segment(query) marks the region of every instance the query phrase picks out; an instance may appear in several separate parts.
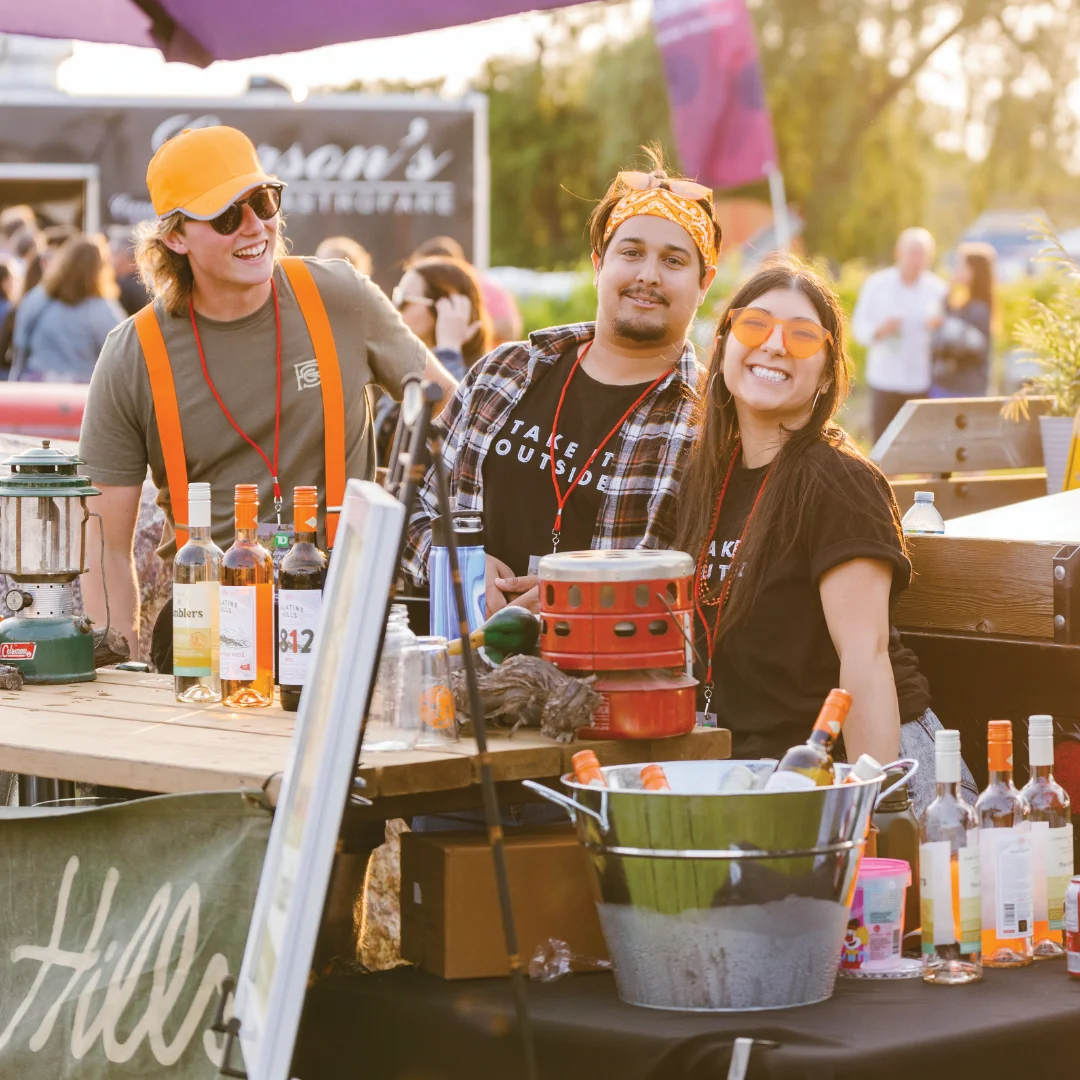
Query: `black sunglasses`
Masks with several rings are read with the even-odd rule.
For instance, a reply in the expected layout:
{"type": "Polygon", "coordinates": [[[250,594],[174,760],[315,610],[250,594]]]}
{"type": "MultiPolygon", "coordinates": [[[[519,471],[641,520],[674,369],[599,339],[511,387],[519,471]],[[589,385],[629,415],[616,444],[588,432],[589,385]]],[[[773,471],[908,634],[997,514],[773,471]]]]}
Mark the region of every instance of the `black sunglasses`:
{"type": "Polygon", "coordinates": [[[257,217],[263,221],[269,220],[279,212],[281,203],[281,188],[269,186],[258,188],[245,198],[237,201],[229,206],[220,214],[207,222],[219,234],[227,236],[236,232],[242,223],[244,206],[249,205],[257,217]]]}

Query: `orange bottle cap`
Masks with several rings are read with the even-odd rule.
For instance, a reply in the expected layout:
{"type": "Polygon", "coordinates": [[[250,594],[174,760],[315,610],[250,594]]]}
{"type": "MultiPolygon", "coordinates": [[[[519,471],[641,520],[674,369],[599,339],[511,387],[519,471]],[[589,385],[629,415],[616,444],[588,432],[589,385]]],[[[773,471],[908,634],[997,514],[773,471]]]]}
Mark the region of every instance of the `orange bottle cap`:
{"type": "Polygon", "coordinates": [[[594,750],[582,750],[575,753],[572,757],[572,764],[576,770],[586,767],[591,766],[599,767],[599,760],[594,750]]]}
{"type": "Polygon", "coordinates": [[[1014,766],[1013,755],[1012,724],[1007,720],[994,720],[988,722],[988,766],[990,770],[999,772],[1012,771],[1014,766]]]}
{"type": "Polygon", "coordinates": [[[834,738],[838,736],[852,704],[852,695],[844,689],[836,688],[829,692],[814,724],[814,730],[823,730],[834,738]]]}
{"type": "Polygon", "coordinates": [[[318,489],[314,486],[296,486],[294,490],[294,528],[297,533],[316,531],[318,522],[317,506],[318,489]]]}
{"type": "Polygon", "coordinates": [[[258,486],[253,484],[238,484],[235,488],[235,502],[243,502],[258,501],[258,486]]]}
{"type": "Polygon", "coordinates": [[[663,769],[659,764],[652,763],[643,767],[641,773],[641,779],[644,787],[648,790],[670,790],[670,786],[663,769]]]}

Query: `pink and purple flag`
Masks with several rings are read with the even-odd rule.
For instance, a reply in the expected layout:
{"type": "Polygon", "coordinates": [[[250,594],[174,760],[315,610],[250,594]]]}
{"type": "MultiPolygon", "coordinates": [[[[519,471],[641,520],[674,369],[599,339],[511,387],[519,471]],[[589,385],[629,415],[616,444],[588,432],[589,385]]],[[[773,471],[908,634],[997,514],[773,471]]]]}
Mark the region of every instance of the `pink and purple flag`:
{"type": "Polygon", "coordinates": [[[653,17],[657,42],[664,56],[674,131],[685,174],[716,189],[733,188],[765,178],[778,161],[770,114],[766,104],[754,28],[744,0],[655,0],[653,17]]]}

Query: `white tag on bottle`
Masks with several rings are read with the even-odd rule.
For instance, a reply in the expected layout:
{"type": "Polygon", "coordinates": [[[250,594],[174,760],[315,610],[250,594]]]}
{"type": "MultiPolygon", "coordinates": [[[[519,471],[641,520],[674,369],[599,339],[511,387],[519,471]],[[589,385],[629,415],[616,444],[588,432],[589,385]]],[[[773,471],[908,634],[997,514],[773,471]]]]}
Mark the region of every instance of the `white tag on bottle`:
{"type": "Polygon", "coordinates": [[[278,595],[278,683],[283,686],[306,686],[319,623],[322,603],[322,592],[316,589],[308,590],[280,589],[278,595]]]}
{"type": "Polygon", "coordinates": [[[219,627],[221,678],[228,680],[251,680],[257,676],[256,642],[256,586],[221,586],[220,588],[220,620],[219,627]]]}

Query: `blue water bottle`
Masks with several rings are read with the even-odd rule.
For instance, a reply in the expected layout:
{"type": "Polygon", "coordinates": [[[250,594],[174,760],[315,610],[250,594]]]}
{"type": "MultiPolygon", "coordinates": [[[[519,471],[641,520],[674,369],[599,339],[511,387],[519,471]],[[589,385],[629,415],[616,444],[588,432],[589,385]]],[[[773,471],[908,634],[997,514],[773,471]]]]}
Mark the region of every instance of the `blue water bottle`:
{"type": "MultiPolygon", "coordinates": [[[[486,618],[486,567],[483,540],[483,513],[472,511],[452,513],[452,519],[470,632],[482,626],[486,618]]],[[[432,521],[432,543],[429,556],[430,612],[430,631],[432,635],[453,639],[460,635],[455,605],[446,536],[446,518],[438,517],[432,521]]]]}

